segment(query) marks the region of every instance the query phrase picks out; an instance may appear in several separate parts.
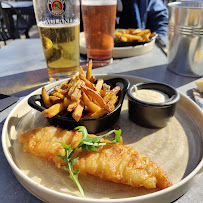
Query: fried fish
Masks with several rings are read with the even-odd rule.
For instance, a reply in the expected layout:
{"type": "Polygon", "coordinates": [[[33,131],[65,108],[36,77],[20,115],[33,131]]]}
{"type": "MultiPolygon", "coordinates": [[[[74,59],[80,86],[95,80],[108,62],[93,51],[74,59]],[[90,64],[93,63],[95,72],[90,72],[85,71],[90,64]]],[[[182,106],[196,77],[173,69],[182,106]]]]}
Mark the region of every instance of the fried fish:
{"type": "MultiPolygon", "coordinates": [[[[87,152],[82,152],[81,149],[77,148],[72,156],[74,157],[79,156],[78,162],[74,165],[74,170],[81,169],[79,174],[84,175],[89,174],[100,177],[101,179],[106,180],[112,181],[116,183],[121,183],[129,185],[135,187],[156,188],[164,189],[171,186],[172,184],[168,177],[160,167],[155,163],[149,159],[143,156],[136,150],[130,146],[126,146],[121,143],[108,145],[100,146],[97,151],[87,152]]],[[[51,127],[38,128],[29,130],[20,134],[19,141],[24,145],[23,147],[24,151],[41,158],[56,165],[59,168],[66,165],[66,162],[59,158],[57,155],[65,156],[65,151],[59,142],[62,142],[68,145],[71,144],[71,147],[77,147],[82,137],[82,133],[77,131],[70,131],[57,127],[49,126],[51,127]]],[[[110,141],[102,139],[101,142],[108,142],[110,141]]]]}

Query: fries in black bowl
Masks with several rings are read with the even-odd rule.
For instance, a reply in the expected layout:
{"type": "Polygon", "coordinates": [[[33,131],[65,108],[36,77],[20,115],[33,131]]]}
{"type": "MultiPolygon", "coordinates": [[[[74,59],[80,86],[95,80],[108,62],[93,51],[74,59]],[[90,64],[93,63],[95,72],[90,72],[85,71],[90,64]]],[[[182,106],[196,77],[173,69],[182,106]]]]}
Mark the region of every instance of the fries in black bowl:
{"type": "Polygon", "coordinates": [[[142,30],[138,28],[139,29],[117,29],[114,33],[114,46],[117,47],[128,46],[132,46],[141,45],[149,42],[157,36],[157,35],[155,32],[151,33],[152,32],[148,29],[142,30]]]}
{"type": "Polygon", "coordinates": [[[106,80],[101,78],[97,79],[91,75],[92,64],[90,61],[86,75],[81,66],[78,72],[71,78],[65,81],[49,90],[46,90],[44,86],[40,95],[34,95],[29,98],[28,102],[30,106],[42,112],[44,116],[48,119],[48,121],[51,125],[60,126],[67,129],[72,129],[78,125],[82,125],[86,127],[90,133],[95,133],[100,132],[109,128],[118,120],[120,113],[125,94],[129,86],[129,81],[123,78],[113,78],[106,80]],[[41,105],[38,104],[37,101],[39,101],[41,105]]]}

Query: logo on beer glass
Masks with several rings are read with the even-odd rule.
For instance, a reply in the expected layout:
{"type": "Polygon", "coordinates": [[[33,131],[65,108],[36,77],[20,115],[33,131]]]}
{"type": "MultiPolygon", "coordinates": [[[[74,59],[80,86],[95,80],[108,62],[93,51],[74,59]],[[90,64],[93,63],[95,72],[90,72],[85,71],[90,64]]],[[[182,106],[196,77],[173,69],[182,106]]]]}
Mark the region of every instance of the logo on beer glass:
{"type": "Polygon", "coordinates": [[[66,9],[66,5],[65,0],[49,0],[48,3],[48,8],[51,14],[55,16],[60,16],[64,14],[66,9]]]}

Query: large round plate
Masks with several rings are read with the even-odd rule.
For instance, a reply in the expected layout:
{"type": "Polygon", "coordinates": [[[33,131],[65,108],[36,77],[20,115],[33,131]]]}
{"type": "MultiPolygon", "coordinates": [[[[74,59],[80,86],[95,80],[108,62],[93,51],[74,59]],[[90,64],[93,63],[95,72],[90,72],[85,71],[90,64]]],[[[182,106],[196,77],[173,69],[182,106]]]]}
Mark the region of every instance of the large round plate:
{"type": "MultiPolygon", "coordinates": [[[[28,98],[32,95],[41,93],[41,89],[38,89],[23,99],[12,111],[5,122],[2,133],[2,144],[5,155],[15,175],[24,187],[37,197],[46,202],[103,202],[108,203],[117,202],[121,203],[128,202],[144,202],[148,203],[167,202],[171,202],[185,193],[194,183],[201,173],[203,166],[202,154],[203,127],[202,122],[203,118],[203,114],[199,107],[191,100],[182,94],[180,94],[180,98],[175,115],[167,127],[160,129],[148,129],[137,125],[130,121],[128,117],[127,100],[124,102],[120,118],[116,124],[121,126],[124,144],[129,145],[137,149],[145,156],[156,162],[167,174],[174,185],[166,189],[159,191],[133,187],[102,180],[96,177],[90,176],[79,176],[80,182],[85,191],[86,199],[81,198],[77,188],[64,171],[58,169],[54,166],[41,160],[29,154],[23,152],[22,146],[18,141],[18,137],[19,133],[28,129],[48,125],[47,121],[42,114],[32,109],[27,103],[28,98]]],[[[121,76],[128,79],[132,84],[147,81],[141,78],[125,76],[121,76]]],[[[98,75],[99,78],[109,79],[113,77],[118,77],[118,75],[98,75]]],[[[57,82],[46,86],[48,90],[61,82],[57,82]]]]}
{"type": "MultiPolygon", "coordinates": [[[[122,47],[114,47],[113,50],[113,58],[125,58],[140,55],[144,54],[151,51],[153,48],[155,42],[155,38],[153,38],[152,41],[143,45],[132,46],[122,47]]],[[[84,32],[81,32],[80,35],[80,53],[82,54],[86,54],[86,43],[85,39],[84,32]]]]}

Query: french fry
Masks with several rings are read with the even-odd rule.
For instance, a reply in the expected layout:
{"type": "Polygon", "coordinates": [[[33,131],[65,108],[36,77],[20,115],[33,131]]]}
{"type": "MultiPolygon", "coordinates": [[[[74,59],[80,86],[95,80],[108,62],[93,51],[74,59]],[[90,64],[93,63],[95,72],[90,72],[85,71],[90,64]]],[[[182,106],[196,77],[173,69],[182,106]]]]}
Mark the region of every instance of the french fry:
{"type": "Polygon", "coordinates": [[[107,103],[106,105],[106,109],[110,112],[114,110],[115,108],[115,106],[110,103],[107,103]]]}
{"type": "Polygon", "coordinates": [[[61,99],[64,99],[65,96],[59,92],[55,92],[54,94],[53,92],[53,96],[55,96],[61,99]]]}
{"type": "Polygon", "coordinates": [[[78,81],[79,80],[75,79],[73,81],[72,80],[68,91],[68,95],[71,96],[71,95],[74,91],[77,85],[78,85],[78,81]]]}
{"type": "Polygon", "coordinates": [[[123,28],[120,32],[123,34],[126,32],[123,28]]]}
{"type": "Polygon", "coordinates": [[[81,103],[79,103],[72,114],[72,117],[78,122],[82,116],[83,108],[84,110],[84,105],[81,103]]]}
{"type": "Polygon", "coordinates": [[[43,86],[42,91],[42,97],[45,107],[49,108],[52,104],[50,100],[49,96],[45,88],[43,86]]]}
{"type": "Polygon", "coordinates": [[[101,109],[100,111],[97,111],[93,113],[88,116],[90,118],[94,118],[99,117],[108,113],[109,112],[105,109],[101,109]]]}
{"type": "Polygon", "coordinates": [[[54,87],[54,88],[56,92],[60,92],[62,90],[60,88],[56,87],[54,87]]]}
{"type": "Polygon", "coordinates": [[[66,89],[70,80],[72,79],[70,78],[60,84],[59,87],[61,89],[66,89]]]}
{"type": "Polygon", "coordinates": [[[97,82],[96,87],[95,87],[97,92],[101,92],[100,91],[102,88],[104,81],[103,79],[98,79],[97,82]]]}
{"type": "Polygon", "coordinates": [[[90,60],[88,64],[88,68],[86,74],[87,81],[88,79],[89,81],[91,77],[92,65],[92,60],[90,60]]]}
{"type": "MultiPolygon", "coordinates": [[[[141,39],[141,36],[139,35],[123,34],[122,37],[127,37],[125,38],[132,40],[136,40],[134,41],[141,39]]],[[[140,33],[139,32],[139,34],[140,34],[140,33]]]]}
{"type": "Polygon", "coordinates": [[[154,32],[152,33],[151,33],[149,37],[151,38],[155,36],[157,34],[154,32]]]}
{"type": "Polygon", "coordinates": [[[144,40],[142,36],[139,40],[136,41],[140,42],[144,42],[144,40]]]}
{"type": "Polygon", "coordinates": [[[102,89],[100,90],[100,94],[103,98],[109,91],[106,91],[102,89]]]}
{"type": "Polygon", "coordinates": [[[108,92],[104,97],[103,100],[105,101],[107,106],[109,107],[110,111],[112,111],[113,110],[115,106],[114,106],[118,100],[118,96],[117,96],[113,93],[112,92],[108,92]]]}
{"type": "Polygon", "coordinates": [[[127,31],[126,29],[124,33],[127,34],[133,34],[131,33],[133,29],[127,29],[127,31]]]}
{"type": "Polygon", "coordinates": [[[151,34],[147,34],[142,37],[144,39],[142,40],[146,42],[150,41],[149,36],[151,34]]]}
{"type": "Polygon", "coordinates": [[[64,90],[68,89],[69,85],[70,84],[66,84],[64,85],[61,87],[59,87],[63,90],[64,90]]]}
{"type": "Polygon", "coordinates": [[[55,91],[60,93],[64,95],[66,95],[68,91],[67,89],[61,89],[57,87],[54,87],[55,91]]]}
{"type": "Polygon", "coordinates": [[[88,80],[87,80],[82,68],[83,67],[79,67],[79,78],[85,82],[86,86],[94,90],[96,90],[94,84],[92,83],[88,80]]]}
{"type": "Polygon", "coordinates": [[[55,95],[53,94],[56,93],[56,91],[52,91],[51,94],[51,95],[55,95]]]}
{"type": "Polygon", "coordinates": [[[118,96],[117,96],[114,94],[113,94],[108,101],[108,103],[111,103],[109,104],[115,105],[118,100],[118,96]]]}
{"type": "Polygon", "coordinates": [[[75,73],[75,75],[70,79],[73,80],[80,78],[79,77],[79,71],[75,73]]]}
{"type": "Polygon", "coordinates": [[[137,34],[137,36],[143,36],[143,35],[151,33],[152,32],[148,29],[146,29],[142,31],[137,34]]]}
{"type": "Polygon", "coordinates": [[[103,99],[99,93],[87,87],[81,86],[81,90],[84,92],[85,92],[86,95],[91,97],[92,99],[96,100],[100,107],[102,108],[106,108],[105,103],[103,99]]]}
{"type": "Polygon", "coordinates": [[[81,90],[80,89],[76,87],[74,91],[71,95],[71,100],[74,101],[78,101],[81,97],[81,90]]]}
{"type": "Polygon", "coordinates": [[[128,42],[128,38],[127,38],[123,36],[121,36],[120,39],[122,42],[128,42]]]}
{"type": "Polygon", "coordinates": [[[60,112],[64,110],[65,109],[65,105],[64,107],[63,103],[58,103],[53,105],[47,109],[41,112],[43,113],[45,117],[51,118],[58,114],[60,112]]]}
{"type": "Polygon", "coordinates": [[[66,97],[65,97],[63,101],[64,107],[67,108],[68,108],[68,107],[71,102],[71,100],[66,97]]]}
{"type": "Polygon", "coordinates": [[[114,94],[110,92],[106,92],[105,97],[104,95],[103,100],[107,103],[111,98],[114,94]]]}
{"type": "Polygon", "coordinates": [[[50,100],[53,104],[60,103],[64,100],[61,100],[59,97],[55,96],[50,96],[50,98],[49,96],[50,100]]]}
{"type": "Polygon", "coordinates": [[[141,32],[142,30],[143,29],[138,29],[140,28],[132,30],[133,31],[129,34],[135,35],[141,32]]]}
{"type": "Polygon", "coordinates": [[[70,101],[72,102],[68,105],[67,110],[68,111],[70,112],[74,110],[77,106],[80,101],[70,101]]]}
{"type": "Polygon", "coordinates": [[[110,91],[110,87],[111,89],[110,85],[105,84],[107,83],[104,83],[102,88],[103,88],[104,91],[110,91]]]}
{"type": "Polygon", "coordinates": [[[122,36],[123,33],[119,32],[114,32],[114,36],[118,38],[122,36]]]}
{"type": "Polygon", "coordinates": [[[117,94],[120,90],[120,88],[121,87],[117,86],[115,87],[110,91],[114,94],[117,94]]]}
{"type": "Polygon", "coordinates": [[[95,76],[92,75],[90,79],[88,80],[92,83],[94,83],[96,80],[95,76]]]}
{"type": "Polygon", "coordinates": [[[102,110],[101,109],[101,107],[99,107],[99,106],[95,104],[91,101],[90,100],[87,95],[83,92],[82,95],[84,104],[87,108],[89,111],[94,112],[102,110]]]}

